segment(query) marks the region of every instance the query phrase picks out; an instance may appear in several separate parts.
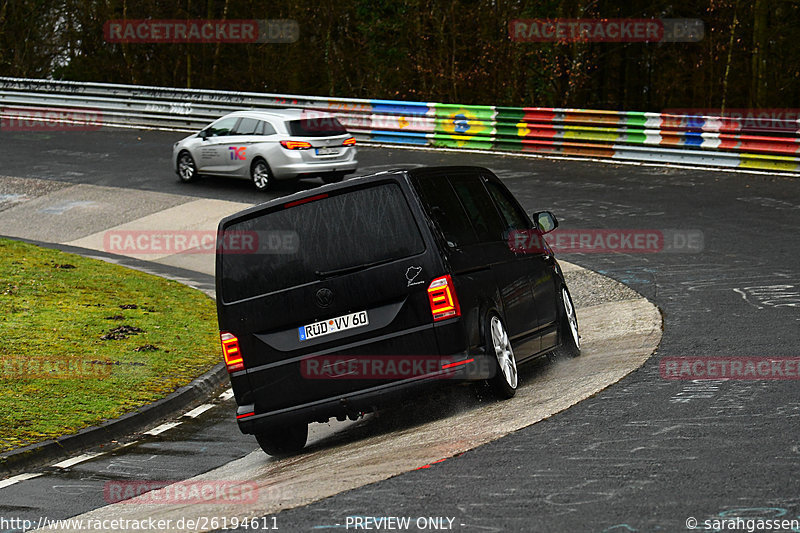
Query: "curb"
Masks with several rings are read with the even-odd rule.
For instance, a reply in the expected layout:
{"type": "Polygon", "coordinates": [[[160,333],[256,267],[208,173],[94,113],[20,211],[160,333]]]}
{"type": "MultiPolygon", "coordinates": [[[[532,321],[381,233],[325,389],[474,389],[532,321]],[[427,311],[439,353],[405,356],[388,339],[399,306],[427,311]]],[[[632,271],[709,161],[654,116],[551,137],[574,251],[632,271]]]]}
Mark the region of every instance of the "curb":
{"type": "Polygon", "coordinates": [[[168,396],[115,419],[105,421],[98,425],[82,429],[76,433],[45,441],[6,452],[0,453],[0,473],[7,475],[15,474],[25,469],[68,456],[82,450],[117,439],[142,430],[159,420],[168,418],[196,403],[200,403],[226,384],[227,372],[223,364],[219,362],[213,369],[173,392],[168,396]]]}
{"type": "MultiPolygon", "coordinates": [[[[105,421],[98,425],[85,428],[76,433],[44,441],[9,451],[0,453],[0,475],[5,476],[16,474],[26,469],[39,466],[50,461],[63,458],[88,448],[109,442],[142,430],[162,419],[168,418],[189,407],[200,403],[227,384],[227,372],[224,365],[221,361],[207,372],[163,398],[117,418],[105,421]]],[[[159,268],[154,272],[153,265],[147,262],[86,249],[11,237],[4,237],[11,239],[97,259],[106,259],[124,266],[181,282],[188,285],[187,274],[193,274],[198,278],[206,278],[210,276],[164,265],[154,265],[159,268]]],[[[208,281],[204,279],[196,289],[208,294],[208,281]]]]}

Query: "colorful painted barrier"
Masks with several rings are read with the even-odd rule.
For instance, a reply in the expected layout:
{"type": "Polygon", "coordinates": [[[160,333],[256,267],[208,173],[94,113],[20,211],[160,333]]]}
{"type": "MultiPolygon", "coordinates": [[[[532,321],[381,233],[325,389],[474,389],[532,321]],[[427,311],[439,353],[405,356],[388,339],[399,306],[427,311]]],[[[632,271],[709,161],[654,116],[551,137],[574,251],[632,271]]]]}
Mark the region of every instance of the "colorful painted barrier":
{"type": "Polygon", "coordinates": [[[360,141],[384,144],[401,144],[458,149],[494,150],[547,155],[577,156],[647,162],[674,163],[730,168],[760,169],[795,173],[800,171],[800,118],[783,118],[771,122],[765,127],[754,127],[739,114],[735,116],[614,111],[556,108],[485,106],[268,94],[8,78],[0,78],[0,117],[7,118],[45,107],[52,109],[95,109],[105,125],[192,131],[229,112],[242,109],[293,107],[334,113],[360,141]]]}

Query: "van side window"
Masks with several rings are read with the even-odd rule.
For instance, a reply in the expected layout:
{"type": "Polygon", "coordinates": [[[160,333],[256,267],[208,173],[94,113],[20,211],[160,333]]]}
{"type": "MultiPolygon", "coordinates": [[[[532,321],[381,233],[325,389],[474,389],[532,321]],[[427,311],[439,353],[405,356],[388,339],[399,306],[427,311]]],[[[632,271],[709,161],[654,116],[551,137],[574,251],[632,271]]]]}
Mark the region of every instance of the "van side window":
{"type": "Polygon", "coordinates": [[[494,204],[478,175],[472,176],[453,176],[449,178],[478,236],[479,242],[488,242],[501,240],[504,238],[502,224],[494,204]]]}
{"type": "Polygon", "coordinates": [[[421,178],[417,180],[417,189],[424,202],[426,211],[442,232],[449,247],[461,247],[476,243],[478,239],[459,200],[445,176],[421,178]]]}
{"type": "Polygon", "coordinates": [[[522,230],[529,229],[530,223],[527,216],[518,204],[502,186],[493,181],[486,181],[486,186],[497,205],[505,221],[507,230],[522,230]]]}

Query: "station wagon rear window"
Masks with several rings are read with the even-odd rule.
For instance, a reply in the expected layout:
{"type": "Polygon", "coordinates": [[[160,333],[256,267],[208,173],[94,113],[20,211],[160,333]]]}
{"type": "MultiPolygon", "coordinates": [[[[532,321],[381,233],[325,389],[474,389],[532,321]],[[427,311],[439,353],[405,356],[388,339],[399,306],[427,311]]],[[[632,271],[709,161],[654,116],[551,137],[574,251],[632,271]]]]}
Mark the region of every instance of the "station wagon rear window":
{"type": "Polygon", "coordinates": [[[341,270],[347,271],[371,264],[391,261],[419,254],[425,250],[424,241],[401,188],[396,184],[387,183],[360,189],[346,189],[328,197],[286,208],[282,207],[259,216],[228,225],[224,231],[245,234],[253,232],[261,238],[291,235],[291,242],[283,249],[270,246],[268,250],[261,249],[256,253],[224,253],[221,265],[223,301],[229,303],[308,283],[332,275],[341,270]]]}
{"type": "Polygon", "coordinates": [[[322,137],[342,135],[347,133],[346,128],[334,117],[326,117],[313,117],[296,120],[288,121],[287,125],[289,132],[292,136],[309,137],[322,137]]]}

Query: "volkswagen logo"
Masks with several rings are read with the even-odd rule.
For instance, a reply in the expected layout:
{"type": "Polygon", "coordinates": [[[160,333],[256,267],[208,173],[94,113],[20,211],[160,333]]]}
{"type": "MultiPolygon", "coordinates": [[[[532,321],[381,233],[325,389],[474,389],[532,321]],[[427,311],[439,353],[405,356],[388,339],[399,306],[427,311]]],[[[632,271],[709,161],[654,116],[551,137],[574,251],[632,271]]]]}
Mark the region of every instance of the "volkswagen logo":
{"type": "Polygon", "coordinates": [[[317,291],[316,296],[316,302],[319,307],[325,308],[331,305],[333,301],[334,297],[333,293],[330,289],[326,288],[322,288],[317,291]]]}

